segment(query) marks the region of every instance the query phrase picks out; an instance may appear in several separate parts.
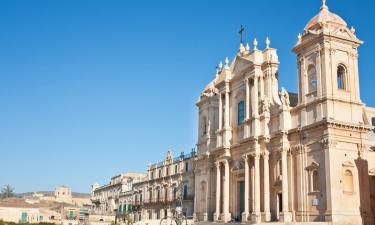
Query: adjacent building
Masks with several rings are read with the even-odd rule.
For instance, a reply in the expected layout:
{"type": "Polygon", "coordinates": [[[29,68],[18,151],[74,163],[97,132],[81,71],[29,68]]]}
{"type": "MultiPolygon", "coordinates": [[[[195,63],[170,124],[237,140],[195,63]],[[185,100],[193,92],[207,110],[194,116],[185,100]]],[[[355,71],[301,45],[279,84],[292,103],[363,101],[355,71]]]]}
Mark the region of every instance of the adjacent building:
{"type": "Polygon", "coordinates": [[[163,161],[148,165],[148,177],[144,181],[134,184],[134,197],[133,201],[136,208],[134,212],[136,220],[159,220],[167,216],[171,216],[175,207],[182,204],[184,215],[189,218],[193,217],[194,203],[194,197],[195,189],[194,178],[195,160],[196,154],[194,150],[188,154],[181,153],[178,157],[173,157],[172,152],[168,151],[166,158],[163,161]]]}
{"type": "Polygon", "coordinates": [[[125,216],[129,216],[134,222],[146,222],[150,224],[158,224],[158,221],[166,216],[171,216],[175,207],[182,204],[183,212],[187,218],[192,219],[194,210],[194,197],[195,189],[194,176],[196,152],[193,150],[188,154],[182,153],[176,157],[173,156],[171,151],[168,151],[166,157],[163,161],[154,163],[149,165],[147,173],[126,173],[113,177],[108,185],[101,186],[97,184],[92,185],[92,196],[93,208],[90,216],[97,215],[96,218],[104,221],[104,217],[97,216],[100,215],[112,216],[111,221],[121,221],[125,216]]]}
{"type": "Polygon", "coordinates": [[[110,183],[105,185],[101,186],[97,184],[92,185],[92,195],[91,200],[93,204],[93,208],[92,209],[91,214],[97,214],[110,215],[115,216],[117,212],[122,212],[124,205],[124,199],[120,198],[123,194],[133,189],[133,184],[140,181],[147,176],[145,173],[122,173],[111,178],[110,183]]]}
{"type": "Polygon", "coordinates": [[[241,44],[237,54],[231,63],[227,58],[224,65],[220,65],[213,81],[205,88],[198,101],[199,115],[198,147],[195,174],[195,190],[196,196],[195,215],[198,220],[210,220],[228,222],[234,219],[239,221],[266,222],[272,221],[297,222],[328,221],[337,224],[374,224],[375,206],[375,147],[373,130],[375,123],[375,109],[368,107],[360,99],[358,60],[358,49],[363,42],[357,38],[355,29],[351,27],[339,16],[329,11],[328,7],[323,0],[323,4],[316,16],[309,21],[298,38],[293,51],[297,57],[297,78],[298,94],[289,93],[284,87],[280,89],[278,78],[286,74],[279,74],[279,61],[276,49],[272,47],[268,37],[263,50],[255,39],[252,46],[241,44]]]}

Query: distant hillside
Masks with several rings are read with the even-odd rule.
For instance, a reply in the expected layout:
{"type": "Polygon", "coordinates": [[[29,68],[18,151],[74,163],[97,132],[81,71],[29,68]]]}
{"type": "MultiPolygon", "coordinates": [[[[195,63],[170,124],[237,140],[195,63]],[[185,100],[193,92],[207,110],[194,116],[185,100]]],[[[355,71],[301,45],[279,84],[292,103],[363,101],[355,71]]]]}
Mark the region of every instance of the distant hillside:
{"type": "MultiPolygon", "coordinates": [[[[54,192],[52,191],[39,191],[37,192],[30,192],[20,193],[16,194],[16,196],[22,198],[26,196],[31,196],[35,193],[42,194],[46,196],[53,196],[54,194],[54,192]]],[[[76,198],[82,198],[87,197],[88,199],[91,195],[86,193],[72,192],[72,196],[76,198]]]]}

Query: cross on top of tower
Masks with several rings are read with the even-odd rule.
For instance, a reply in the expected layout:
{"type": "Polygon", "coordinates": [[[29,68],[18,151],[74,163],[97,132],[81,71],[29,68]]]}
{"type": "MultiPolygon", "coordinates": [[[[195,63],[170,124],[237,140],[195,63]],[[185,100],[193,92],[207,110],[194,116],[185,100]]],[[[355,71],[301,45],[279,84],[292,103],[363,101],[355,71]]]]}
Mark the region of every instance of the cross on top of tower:
{"type": "Polygon", "coordinates": [[[244,28],[242,24],[239,31],[240,37],[240,42],[242,45],[243,41],[243,33],[245,29],[244,28]]]}

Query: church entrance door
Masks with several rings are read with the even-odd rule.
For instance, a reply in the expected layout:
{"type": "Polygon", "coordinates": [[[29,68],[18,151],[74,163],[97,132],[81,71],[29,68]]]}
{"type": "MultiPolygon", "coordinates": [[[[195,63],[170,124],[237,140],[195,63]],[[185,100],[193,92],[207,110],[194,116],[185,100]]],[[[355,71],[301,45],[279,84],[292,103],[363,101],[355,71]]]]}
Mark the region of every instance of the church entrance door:
{"type": "Polygon", "coordinates": [[[238,202],[239,206],[238,207],[239,211],[238,213],[239,217],[237,218],[241,218],[242,212],[244,212],[244,206],[245,202],[244,197],[245,187],[245,183],[244,181],[240,181],[239,183],[238,181],[238,202]]]}

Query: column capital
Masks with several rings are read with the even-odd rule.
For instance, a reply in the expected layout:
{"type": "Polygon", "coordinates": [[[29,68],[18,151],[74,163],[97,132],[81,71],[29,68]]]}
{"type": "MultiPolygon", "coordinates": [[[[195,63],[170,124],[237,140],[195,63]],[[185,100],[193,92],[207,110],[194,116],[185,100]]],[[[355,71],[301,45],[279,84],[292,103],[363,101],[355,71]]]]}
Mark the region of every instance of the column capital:
{"type": "Polygon", "coordinates": [[[268,150],[265,151],[261,154],[263,154],[263,158],[266,159],[268,159],[270,154],[268,150]]]}
{"type": "Polygon", "coordinates": [[[219,168],[221,165],[220,166],[221,162],[220,161],[216,161],[218,162],[215,162],[215,166],[219,168]]]}
{"type": "Polygon", "coordinates": [[[252,156],[255,160],[259,160],[260,158],[260,153],[256,152],[251,154],[252,156]]]}

